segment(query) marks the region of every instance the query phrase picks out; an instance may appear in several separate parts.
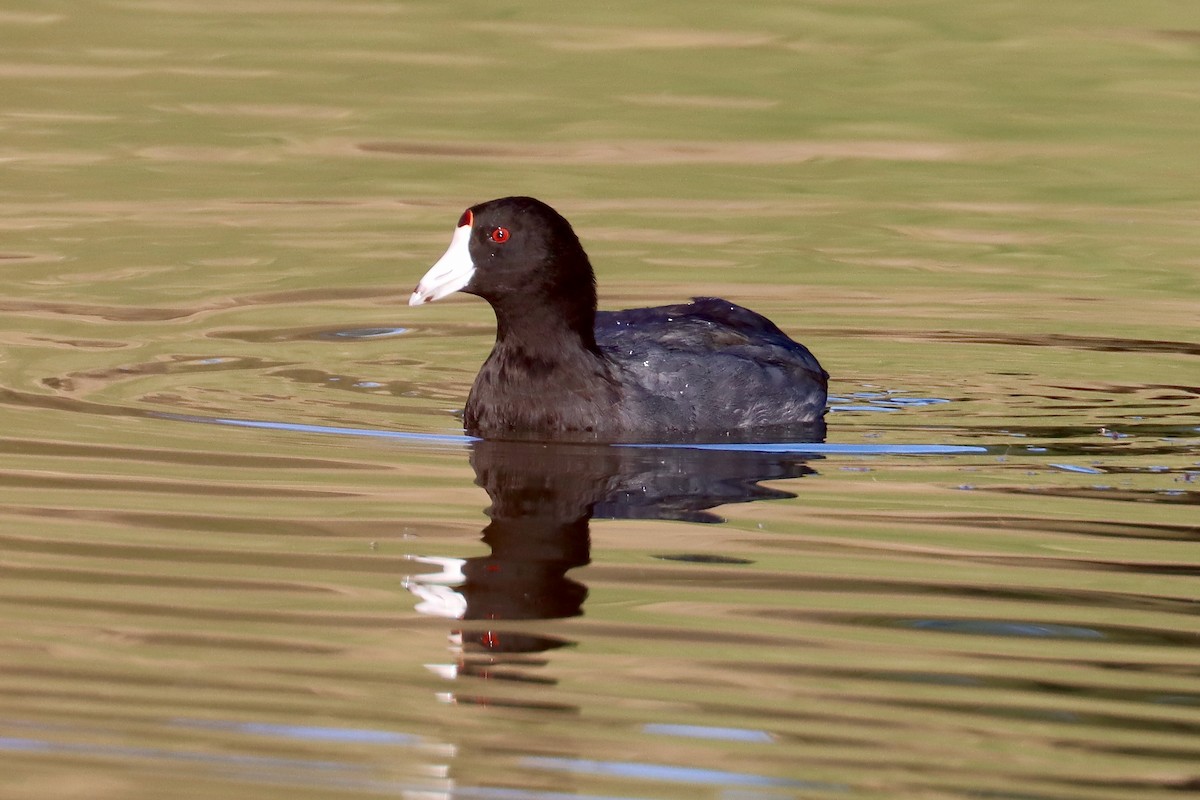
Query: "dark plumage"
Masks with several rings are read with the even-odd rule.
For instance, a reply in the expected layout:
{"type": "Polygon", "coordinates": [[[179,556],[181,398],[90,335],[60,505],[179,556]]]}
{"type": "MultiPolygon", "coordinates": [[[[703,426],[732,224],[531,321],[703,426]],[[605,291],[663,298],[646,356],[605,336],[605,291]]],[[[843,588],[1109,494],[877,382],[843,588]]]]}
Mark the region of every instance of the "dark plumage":
{"type": "Polygon", "coordinates": [[[594,272],[570,224],[549,206],[530,197],[508,197],[473,206],[463,214],[447,252],[422,279],[409,302],[415,306],[460,290],[486,299],[497,316],[497,336],[493,351],[481,368],[467,400],[464,421],[467,432],[489,438],[595,438],[611,440],[690,438],[786,429],[819,424],[825,411],[828,376],[812,354],[763,316],[722,299],[696,297],[691,303],[597,313],[594,272]]]}

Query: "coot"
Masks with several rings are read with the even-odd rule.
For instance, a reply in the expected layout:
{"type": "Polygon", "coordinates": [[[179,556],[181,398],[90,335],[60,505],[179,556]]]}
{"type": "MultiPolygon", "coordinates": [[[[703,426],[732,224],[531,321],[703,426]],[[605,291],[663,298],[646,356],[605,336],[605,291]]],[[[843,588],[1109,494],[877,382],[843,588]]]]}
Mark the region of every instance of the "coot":
{"type": "Polygon", "coordinates": [[[550,206],[530,197],[507,197],[475,205],[462,214],[447,251],[421,279],[409,301],[416,306],[461,291],[484,298],[496,312],[497,332],[494,348],[476,378],[465,407],[464,422],[467,432],[487,438],[516,438],[638,440],[730,435],[819,424],[825,411],[828,375],[812,354],[762,315],[719,298],[697,297],[691,303],[597,313],[595,278],[590,262],[570,224],[550,206]]]}

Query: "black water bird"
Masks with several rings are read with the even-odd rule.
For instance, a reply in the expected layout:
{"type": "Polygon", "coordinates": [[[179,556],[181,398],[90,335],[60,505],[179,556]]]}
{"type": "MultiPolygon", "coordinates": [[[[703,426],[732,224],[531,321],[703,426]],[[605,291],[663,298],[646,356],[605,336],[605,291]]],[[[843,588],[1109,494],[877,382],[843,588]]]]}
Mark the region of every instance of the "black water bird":
{"type": "Polygon", "coordinates": [[[409,301],[416,306],[461,291],[484,298],[494,310],[497,322],[496,344],[477,375],[464,409],[466,432],[487,438],[591,439],[617,441],[744,436],[820,425],[825,414],[828,375],[811,352],[761,315],[725,300],[701,296],[686,304],[598,312],[594,274],[587,255],[567,220],[546,204],[530,197],[506,197],[470,207],[462,215],[446,252],[421,279],[409,301]]]}

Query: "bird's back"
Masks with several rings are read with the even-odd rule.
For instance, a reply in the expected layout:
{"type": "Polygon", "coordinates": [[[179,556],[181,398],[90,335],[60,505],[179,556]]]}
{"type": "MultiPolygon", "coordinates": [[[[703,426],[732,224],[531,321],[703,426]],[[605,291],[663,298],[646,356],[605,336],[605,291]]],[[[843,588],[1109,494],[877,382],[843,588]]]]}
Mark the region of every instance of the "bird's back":
{"type": "Polygon", "coordinates": [[[780,427],[818,421],[825,411],[827,374],[807,348],[791,339],[768,319],[748,309],[718,298],[695,298],[692,303],[596,313],[596,337],[598,345],[617,366],[625,396],[619,414],[627,418],[629,427],[636,427],[638,420],[648,420],[664,430],[723,431],[752,428],[780,427]]]}

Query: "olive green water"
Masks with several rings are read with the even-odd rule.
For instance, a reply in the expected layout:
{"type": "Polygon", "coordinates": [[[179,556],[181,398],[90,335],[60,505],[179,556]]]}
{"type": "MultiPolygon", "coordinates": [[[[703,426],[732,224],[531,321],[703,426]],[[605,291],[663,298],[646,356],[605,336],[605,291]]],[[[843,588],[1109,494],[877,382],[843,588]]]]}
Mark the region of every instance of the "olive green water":
{"type": "Polygon", "coordinates": [[[1200,8],[1164,2],[618,4],[131,0],[127,2],[0,2],[0,798],[754,798],[1170,798],[1200,788],[1200,157],[1200,8]],[[469,203],[516,192],[541,196],[571,218],[598,268],[602,305],[620,308],[716,293],[764,312],[813,349],[834,376],[827,445],[789,454],[468,445],[455,416],[492,338],[489,309],[467,297],[412,310],[403,303],[469,203]]]}

